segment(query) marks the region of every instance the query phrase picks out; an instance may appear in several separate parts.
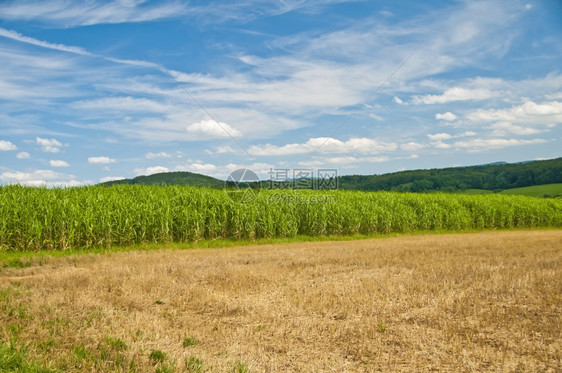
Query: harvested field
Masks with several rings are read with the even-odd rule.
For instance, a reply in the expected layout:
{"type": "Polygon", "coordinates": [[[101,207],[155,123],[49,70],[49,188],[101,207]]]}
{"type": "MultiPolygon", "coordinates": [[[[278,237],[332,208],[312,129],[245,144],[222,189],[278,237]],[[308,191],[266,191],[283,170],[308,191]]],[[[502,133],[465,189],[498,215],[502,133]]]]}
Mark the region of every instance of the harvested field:
{"type": "Polygon", "coordinates": [[[1,348],[0,371],[11,363],[64,371],[89,372],[93,371],[292,372],[457,371],[561,371],[562,365],[562,231],[556,230],[408,236],[356,241],[297,243],[219,249],[139,251],[101,255],[95,254],[49,259],[46,264],[22,269],[4,268],[0,273],[0,324],[1,348]]]}

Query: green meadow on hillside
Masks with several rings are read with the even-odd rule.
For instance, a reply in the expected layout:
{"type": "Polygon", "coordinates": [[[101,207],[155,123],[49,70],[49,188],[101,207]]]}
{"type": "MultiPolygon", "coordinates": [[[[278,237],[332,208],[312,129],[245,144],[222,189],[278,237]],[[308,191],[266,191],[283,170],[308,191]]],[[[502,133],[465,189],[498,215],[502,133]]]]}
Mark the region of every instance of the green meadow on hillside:
{"type": "Polygon", "coordinates": [[[562,183],[555,184],[540,185],[525,187],[509,189],[502,191],[501,194],[512,195],[523,195],[537,197],[562,197],[562,183]]]}

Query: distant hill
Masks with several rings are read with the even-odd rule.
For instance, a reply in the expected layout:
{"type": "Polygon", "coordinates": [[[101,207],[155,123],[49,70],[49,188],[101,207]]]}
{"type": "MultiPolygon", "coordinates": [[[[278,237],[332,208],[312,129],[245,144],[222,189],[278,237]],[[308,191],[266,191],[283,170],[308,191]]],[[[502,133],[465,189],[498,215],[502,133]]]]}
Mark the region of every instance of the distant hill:
{"type": "Polygon", "coordinates": [[[203,187],[218,188],[224,187],[225,183],[224,181],[208,176],[190,172],[167,172],[165,173],[159,173],[146,176],[140,176],[130,179],[116,180],[107,182],[100,184],[108,186],[122,184],[151,185],[187,185],[203,187]]]}
{"type": "MultiPolygon", "coordinates": [[[[476,193],[491,191],[498,192],[509,189],[527,187],[539,185],[562,183],[562,157],[553,160],[530,161],[510,164],[503,162],[497,162],[485,165],[437,169],[404,171],[379,175],[351,175],[338,177],[338,189],[373,191],[381,190],[392,191],[423,192],[459,192],[466,191],[476,193]]],[[[188,172],[170,172],[137,177],[133,179],[117,180],[104,183],[102,185],[130,184],[151,185],[187,185],[216,188],[223,188],[226,182],[209,176],[188,172]]]]}
{"type": "Polygon", "coordinates": [[[416,192],[426,192],[433,191],[454,192],[472,189],[481,189],[493,191],[547,184],[562,183],[562,158],[548,160],[532,161],[510,164],[501,163],[477,166],[461,167],[438,169],[405,171],[380,175],[365,176],[361,175],[343,176],[339,177],[339,188],[354,190],[390,190],[416,192]]]}

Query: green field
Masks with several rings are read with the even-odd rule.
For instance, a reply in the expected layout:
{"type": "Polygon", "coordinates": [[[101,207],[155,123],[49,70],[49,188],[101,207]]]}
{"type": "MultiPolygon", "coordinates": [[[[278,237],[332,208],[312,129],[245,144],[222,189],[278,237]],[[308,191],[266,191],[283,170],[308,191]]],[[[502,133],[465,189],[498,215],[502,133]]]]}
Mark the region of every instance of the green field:
{"type": "Polygon", "coordinates": [[[29,251],[102,248],[152,243],[191,242],[213,239],[250,239],[288,237],[300,235],[314,236],[395,233],[420,231],[555,227],[562,227],[562,200],[500,195],[422,194],[383,192],[329,191],[278,191],[262,190],[255,201],[244,204],[234,203],[223,190],[175,186],[141,186],[122,185],[110,187],[99,186],[59,189],[6,186],[0,188],[0,251],[29,251]]]}
{"type": "Polygon", "coordinates": [[[509,189],[500,192],[501,194],[512,195],[521,195],[537,197],[562,197],[562,183],[558,183],[556,184],[552,184],[540,185],[525,187],[509,189]]]}

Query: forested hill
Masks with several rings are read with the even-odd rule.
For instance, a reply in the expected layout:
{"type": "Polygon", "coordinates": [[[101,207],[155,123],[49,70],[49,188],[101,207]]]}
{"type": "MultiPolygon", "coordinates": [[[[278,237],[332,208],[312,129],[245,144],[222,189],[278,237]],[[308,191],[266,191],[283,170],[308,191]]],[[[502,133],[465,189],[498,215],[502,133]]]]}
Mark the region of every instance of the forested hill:
{"type": "MultiPolygon", "coordinates": [[[[562,158],[552,159],[553,160],[534,161],[511,164],[498,162],[487,165],[438,169],[405,171],[379,175],[362,175],[340,176],[338,180],[338,189],[361,190],[390,190],[416,192],[441,191],[446,192],[453,192],[471,189],[481,189],[495,191],[530,186],[547,184],[562,183],[562,158]]],[[[103,185],[128,184],[153,185],[187,185],[222,188],[226,185],[224,181],[209,176],[188,172],[170,172],[137,177],[133,179],[117,180],[104,183],[103,185]]]]}
{"type": "Polygon", "coordinates": [[[102,184],[107,186],[121,184],[155,185],[187,185],[203,187],[219,188],[223,188],[225,183],[221,180],[209,176],[188,172],[167,172],[165,173],[159,173],[146,176],[139,176],[132,179],[127,179],[110,181],[102,184]]]}
{"type": "Polygon", "coordinates": [[[439,169],[405,171],[387,174],[366,176],[365,175],[343,176],[339,177],[339,188],[355,190],[391,190],[417,192],[432,191],[438,191],[451,192],[470,189],[482,189],[496,191],[507,189],[545,184],[562,183],[562,157],[557,159],[509,164],[497,164],[439,169]]]}

